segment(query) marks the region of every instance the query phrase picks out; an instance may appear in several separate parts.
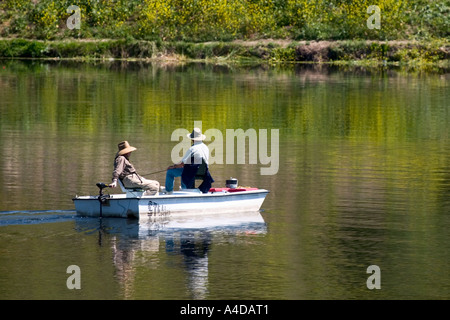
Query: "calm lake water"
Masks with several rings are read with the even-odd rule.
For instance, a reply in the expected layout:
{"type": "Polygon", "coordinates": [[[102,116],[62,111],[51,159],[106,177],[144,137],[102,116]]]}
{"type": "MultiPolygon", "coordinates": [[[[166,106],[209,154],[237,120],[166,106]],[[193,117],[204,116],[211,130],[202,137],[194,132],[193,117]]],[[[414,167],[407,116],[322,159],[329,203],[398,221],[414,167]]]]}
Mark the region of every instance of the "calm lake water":
{"type": "Polygon", "coordinates": [[[0,61],[0,299],[373,299],[450,299],[450,156],[450,74],[407,73],[393,70],[376,71],[350,70],[311,65],[285,68],[242,67],[238,68],[198,64],[178,65],[158,65],[134,63],[86,64],[76,62],[0,61]],[[139,149],[131,155],[131,161],[142,175],[164,182],[165,173],[151,174],[172,164],[171,151],[178,142],[170,139],[178,127],[191,131],[195,121],[202,121],[202,130],[215,129],[223,131],[223,153],[215,149],[216,162],[210,169],[218,188],[230,177],[238,177],[240,185],[270,189],[261,211],[239,221],[226,219],[174,221],[172,225],[144,224],[129,220],[80,218],[75,215],[72,199],[75,195],[97,194],[96,182],[110,182],[114,156],[120,141],[127,140],[139,149]],[[271,166],[258,157],[256,164],[226,163],[225,129],[244,130],[255,129],[261,142],[260,129],[279,130],[278,147],[267,140],[268,154],[277,155],[278,163],[276,174],[263,176],[260,169],[271,166]],[[67,267],[79,265],[81,289],[67,289],[67,267]],[[380,271],[369,282],[380,280],[380,289],[369,289],[367,267],[377,265],[380,271]]]}

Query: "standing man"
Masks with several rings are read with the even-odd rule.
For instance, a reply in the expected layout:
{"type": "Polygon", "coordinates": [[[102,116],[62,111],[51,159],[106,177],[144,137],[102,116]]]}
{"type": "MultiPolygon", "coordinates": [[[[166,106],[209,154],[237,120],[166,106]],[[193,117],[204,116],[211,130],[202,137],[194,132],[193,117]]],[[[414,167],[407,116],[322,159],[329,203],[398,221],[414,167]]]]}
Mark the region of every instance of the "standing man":
{"type": "Polygon", "coordinates": [[[122,182],[125,188],[140,188],[145,190],[144,195],[155,195],[159,190],[160,185],[158,181],[145,179],[138,174],[137,173],[134,167],[130,162],[129,159],[131,152],[138,150],[134,147],[130,146],[127,141],[123,141],[118,144],[119,151],[116,155],[114,162],[114,168],[112,176],[112,182],[109,187],[117,187],[117,181],[119,178],[122,182]]]}
{"type": "MultiPolygon", "coordinates": [[[[188,180],[192,180],[195,176],[196,171],[203,161],[208,167],[209,153],[209,149],[203,142],[206,138],[199,128],[194,128],[192,132],[186,136],[192,140],[192,146],[188,150],[182,159],[180,163],[170,166],[167,169],[165,184],[165,189],[169,194],[173,192],[174,182],[174,178],[182,176],[181,186],[183,190],[188,187],[185,182],[188,180]],[[189,170],[193,172],[193,177],[190,173],[188,177],[183,173],[185,166],[195,166],[195,170],[189,170]]],[[[208,169],[206,174],[209,174],[208,169]]]]}

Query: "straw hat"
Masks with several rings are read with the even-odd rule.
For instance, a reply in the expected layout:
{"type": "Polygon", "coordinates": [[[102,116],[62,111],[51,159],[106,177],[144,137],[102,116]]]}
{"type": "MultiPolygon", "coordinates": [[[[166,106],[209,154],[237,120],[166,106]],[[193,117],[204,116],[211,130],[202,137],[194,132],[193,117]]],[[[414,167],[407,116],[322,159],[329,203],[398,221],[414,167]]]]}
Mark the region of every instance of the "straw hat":
{"type": "Polygon", "coordinates": [[[118,150],[119,148],[118,155],[121,156],[136,150],[138,149],[129,145],[128,141],[123,141],[118,144],[118,150]]]}
{"type": "Polygon", "coordinates": [[[194,141],[201,141],[206,139],[206,136],[203,134],[202,134],[200,129],[198,128],[194,128],[192,132],[186,136],[194,141]]]}

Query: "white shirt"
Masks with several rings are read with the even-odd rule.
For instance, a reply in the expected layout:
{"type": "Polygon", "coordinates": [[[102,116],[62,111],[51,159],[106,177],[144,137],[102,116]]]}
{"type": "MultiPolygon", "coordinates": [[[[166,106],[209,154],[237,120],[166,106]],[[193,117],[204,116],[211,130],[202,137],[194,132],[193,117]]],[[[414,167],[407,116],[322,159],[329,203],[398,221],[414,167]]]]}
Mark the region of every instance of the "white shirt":
{"type": "Polygon", "coordinates": [[[191,157],[193,154],[194,158],[194,164],[201,164],[203,159],[205,160],[206,164],[208,164],[209,156],[209,150],[207,146],[201,141],[196,141],[188,150],[184,156],[181,161],[185,164],[190,164],[191,162],[191,157]]]}

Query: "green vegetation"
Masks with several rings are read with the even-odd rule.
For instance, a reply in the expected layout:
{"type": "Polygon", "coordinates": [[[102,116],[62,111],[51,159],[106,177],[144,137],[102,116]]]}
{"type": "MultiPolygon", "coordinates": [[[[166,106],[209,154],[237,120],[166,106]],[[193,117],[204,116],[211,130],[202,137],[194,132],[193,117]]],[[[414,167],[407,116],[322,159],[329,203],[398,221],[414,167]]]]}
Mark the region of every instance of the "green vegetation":
{"type": "Polygon", "coordinates": [[[0,34],[5,40],[0,43],[0,57],[65,58],[154,58],[197,59],[225,59],[229,61],[255,59],[273,62],[313,61],[317,62],[362,60],[370,64],[412,62],[417,66],[433,63],[448,63],[449,50],[449,25],[450,0],[379,0],[376,4],[380,9],[380,29],[367,27],[368,19],[375,13],[366,9],[373,3],[367,0],[209,0],[65,0],[61,1],[47,0],[5,0],[0,3],[0,34]],[[66,22],[74,13],[66,10],[73,4],[80,8],[80,28],[69,29],[66,22]],[[280,45],[276,39],[281,39],[286,42],[280,45]],[[253,43],[252,45],[244,44],[242,40],[253,43]]]}
{"type": "Polygon", "coordinates": [[[120,38],[129,37],[142,40],[184,41],[191,42],[218,41],[228,41],[236,39],[285,38],[296,40],[340,40],[349,39],[382,40],[448,38],[450,27],[448,16],[450,9],[450,2],[446,0],[379,0],[374,3],[367,0],[184,0],[59,0],[3,0],[0,5],[0,37],[19,37],[40,39],[83,38],[120,38]],[[78,5],[81,11],[81,29],[70,30],[66,25],[67,18],[73,14],[66,11],[70,5],[78,5]],[[366,11],[371,4],[375,4],[380,8],[381,22],[380,29],[368,29],[366,20],[373,14],[366,11]]]}

